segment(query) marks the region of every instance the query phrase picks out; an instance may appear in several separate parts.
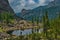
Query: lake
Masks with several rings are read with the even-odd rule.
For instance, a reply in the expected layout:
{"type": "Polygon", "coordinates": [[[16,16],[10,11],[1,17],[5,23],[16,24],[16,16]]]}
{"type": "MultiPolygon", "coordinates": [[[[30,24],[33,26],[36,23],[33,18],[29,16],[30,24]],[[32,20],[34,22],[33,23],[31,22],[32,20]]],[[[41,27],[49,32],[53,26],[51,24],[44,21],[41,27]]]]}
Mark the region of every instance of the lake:
{"type": "MultiPolygon", "coordinates": [[[[16,30],[12,32],[12,35],[20,36],[21,35],[27,35],[32,34],[32,29],[26,29],[24,30],[16,30]]],[[[41,30],[40,28],[38,32],[41,33],[43,31],[42,27],[41,30]]],[[[36,32],[37,34],[37,30],[33,30],[35,34],[36,32]]]]}

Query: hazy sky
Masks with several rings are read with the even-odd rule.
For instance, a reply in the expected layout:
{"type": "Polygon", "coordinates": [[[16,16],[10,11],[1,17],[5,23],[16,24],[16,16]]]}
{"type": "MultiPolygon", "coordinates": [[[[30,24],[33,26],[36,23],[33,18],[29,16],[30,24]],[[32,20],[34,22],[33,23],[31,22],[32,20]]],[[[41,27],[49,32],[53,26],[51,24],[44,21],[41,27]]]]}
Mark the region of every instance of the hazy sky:
{"type": "Polygon", "coordinates": [[[11,6],[15,12],[16,13],[20,12],[23,8],[27,9],[31,9],[35,8],[39,6],[43,6],[48,4],[50,2],[54,0],[8,0],[11,6]]]}

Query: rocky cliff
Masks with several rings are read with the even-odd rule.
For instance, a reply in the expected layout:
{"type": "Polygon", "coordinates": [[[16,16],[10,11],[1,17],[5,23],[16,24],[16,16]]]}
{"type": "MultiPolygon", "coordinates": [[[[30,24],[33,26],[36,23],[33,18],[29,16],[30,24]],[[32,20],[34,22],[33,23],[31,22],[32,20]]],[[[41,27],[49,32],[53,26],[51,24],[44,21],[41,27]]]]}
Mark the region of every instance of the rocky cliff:
{"type": "Polygon", "coordinates": [[[14,12],[10,6],[8,2],[8,0],[0,0],[0,12],[7,11],[11,12],[12,14],[14,12]]]}
{"type": "Polygon", "coordinates": [[[10,12],[10,13],[14,15],[12,16],[16,19],[20,19],[19,20],[24,18],[19,18],[14,12],[12,8],[10,6],[8,0],[0,0],[0,13],[5,11],[6,12],[10,12]]]}

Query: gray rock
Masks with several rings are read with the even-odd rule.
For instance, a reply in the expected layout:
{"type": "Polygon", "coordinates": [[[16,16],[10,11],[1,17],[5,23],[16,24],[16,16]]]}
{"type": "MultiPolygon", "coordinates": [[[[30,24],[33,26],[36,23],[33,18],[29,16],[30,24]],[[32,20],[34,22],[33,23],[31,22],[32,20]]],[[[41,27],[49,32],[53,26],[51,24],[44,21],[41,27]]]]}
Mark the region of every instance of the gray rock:
{"type": "Polygon", "coordinates": [[[4,33],[0,32],[0,40],[4,40],[5,38],[9,38],[11,36],[9,34],[2,32],[4,33]]]}
{"type": "Polygon", "coordinates": [[[12,8],[10,6],[8,0],[0,0],[0,12],[7,11],[14,13],[12,12],[14,12],[12,8]]]}

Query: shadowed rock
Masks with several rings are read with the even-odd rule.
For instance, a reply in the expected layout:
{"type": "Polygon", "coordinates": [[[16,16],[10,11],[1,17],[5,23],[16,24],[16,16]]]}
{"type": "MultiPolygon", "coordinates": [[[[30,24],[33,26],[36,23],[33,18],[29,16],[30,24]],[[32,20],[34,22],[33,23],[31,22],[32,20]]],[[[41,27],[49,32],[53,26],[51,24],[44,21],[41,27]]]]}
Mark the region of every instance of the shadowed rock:
{"type": "Polygon", "coordinates": [[[0,0],[0,12],[7,11],[8,11],[12,13],[14,13],[14,12],[10,6],[8,0],[0,0]]]}

